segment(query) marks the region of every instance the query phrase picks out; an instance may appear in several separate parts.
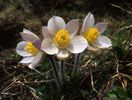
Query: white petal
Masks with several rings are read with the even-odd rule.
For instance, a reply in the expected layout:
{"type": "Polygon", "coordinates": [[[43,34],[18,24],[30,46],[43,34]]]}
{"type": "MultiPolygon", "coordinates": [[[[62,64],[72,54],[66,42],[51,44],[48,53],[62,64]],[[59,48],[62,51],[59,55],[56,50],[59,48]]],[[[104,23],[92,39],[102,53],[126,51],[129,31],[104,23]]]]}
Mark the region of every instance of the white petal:
{"type": "Polygon", "coordinates": [[[101,35],[104,31],[105,31],[107,27],[107,23],[103,22],[101,22],[95,25],[95,26],[99,31],[101,35]]]}
{"type": "Polygon", "coordinates": [[[58,49],[53,42],[53,40],[49,38],[45,38],[42,42],[41,49],[48,54],[51,55],[58,53],[59,50],[58,49]]]}
{"type": "Polygon", "coordinates": [[[48,28],[51,32],[52,36],[53,35],[59,30],[65,28],[65,23],[63,19],[64,18],[62,18],[58,16],[53,16],[53,17],[49,19],[48,24],[48,28]]]}
{"type": "Polygon", "coordinates": [[[22,59],[19,63],[26,64],[28,64],[32,62],[34,58],[34,56],[30,56],[32,57],[26,57],[22,59]]]}
{"type": "Polygon", "coordinates": [[[70,32],[71,36],[73,36],[78,32],[79,26],[79,19],[74,19],[72,20],[66,24],[66,29],[70,32]]]}
{"type": "Polygon", "coordinates": [[[28,53],[24,50],[25,45],[26,47],[27,42],[25,41],[21,41],[23,42],[20,42],[17,44],[16,51],[18,54],[24,57],[29,56],[33,55],[32,54],[28,53]]]}
{"type": "Polygon", "coordinates": [[[95,20],[93,14],[89,13],[88,14],[85,18],[83,22],[82,32],[83,30],[83,32],[87,31],[88,28],[93,27],[93,26],[95,22],[95,20]]]}
{"type": "Polygon", "coordinates": [[[71,41],[70,46],[66,49],[68,50],[72,53],[81,53],[82,52],[87,48],[88,44],[87,40],[83,37],[81,36],[76,36],[72,38],[71,41]]]}
{"type": "Polygon", "coordinates": [[[33,33],[30,31],[24,28],[23,30],[24,31],[20,33],[23,39],[26,41],[32,42],[37,48],[40,48],[41,42],[41,41],[38,36],[33,33]]]}
{"type": "Polygon", "coordinates": [[[112,46],[112,42],[111,41],[108,37],[104,36],[99,36],[96,42],[95,41],[95,46],[96,44],[98,48],[107,48],[111,46],[112,46]]]}
{"type": "Polygon", "coordinates": [[[43,59],[44,55],[44,53],[42,52],[38,52],[38,54],[36,55],[31,63],[31,64],[28,65],[29,68],[33,69],[40,64],[43,59]]]}
{"type": "Polygon", "coordinates": [[[33,34],[29,33],[26,33],[22,32],[20,33],[22,37],[25,41],[29,41],[33,42],[39,40],[40,40],[38,36],[32,33],[33,34]]]}
{"type": "Polygon", "coordinates": [[[23,33],[34,34],[33,32],[29,31],[29,30],[24,28],[23,31],[23,33]]]}
{"type": "Polygon", "coordinates": [[[51,38],[52,36],[47,27],[45,26],[43,26],[42,29],[42,34],[44,38],[51,38]]]}
{"type": "Polygon", "coordinates": [[[61,49],[63,50],[59,50],[59,52],[57,54],[57,58],[62,60],[67,58],[69,56],[69,52],[67,50],[61,49]]]}

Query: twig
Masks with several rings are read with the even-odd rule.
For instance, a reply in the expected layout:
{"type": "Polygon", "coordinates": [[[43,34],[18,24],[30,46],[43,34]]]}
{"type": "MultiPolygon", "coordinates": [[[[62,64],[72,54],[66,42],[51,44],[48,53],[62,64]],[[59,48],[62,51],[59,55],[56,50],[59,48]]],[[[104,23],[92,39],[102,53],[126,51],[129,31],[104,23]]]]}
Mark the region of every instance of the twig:
{"type": "Polygon", "coordinates": [[[85,64],[80,67],[86,67],[91,61],[92,60],[88,60],[85,64]]]}
{"type": "Polygon", "coordinates": [[[60,100],[64,100],[65,95],[63,95],[60,100]]]}
{"type": "Polygon", "coordinates": [[[6,87],[6,88],[2,90],[4,92],[10,89],[11,87],[15,82],[16,81],[13,82],[6,87]]]}
{"type": "Polygon", "coordinates": [[[6,70],[5,65],[5,60],[0,61],[2,62],[2,66],[5,72],[9,75],[12,75],[6,70]]]}
{"type": "Polygon", "coordinates": [[[130,80],[132,80],[132,76],[122,73],[118,73],[121,75],[128,78],[130,80]]]}
{"type": "Polygon", "coordinates": [[[119,29],[116,33],[117,33],[125,29],[127,29],[132,28],[132,25],[128,25],[130,26],[126,26],[119,29]]]}
{"type": "Polygon", "coordinates": [[[118,62],[119,62],[115,54],[116,62],[116,74],[110,78],[114,78],[117,77],[120,81],[122,85],[122,86],[125,90],[126,88],[123,82],[122,81],[120,76],[121,74],[119,71],[119,66],[118,62]]]}
{"type": "Polygon", "coordinates": [[[33,70],[37,72],[39,74],[43,76],[44,74],[39,71],[38,70],[34,68],[33,70]]]}
{"type": "Polygon", "coordinates": [[[32,94],[36,99],[37,100],[41,100],[39,96],[38,97],[34,89],[30,87],[27,87],[31,90],[30,91],[32,94]]]}
{"type": "Polygon", "coordinates": [[[39,81],[34,81],[30,82],[28,81],[24,82],[18,81],[14,83],[16,84],[23,84],[21,85],[28,84],[35,84],[46,83],[53,82],[55,80],[53,79],[49,80],[47,80],[41,81],[43,80],[39,81]]]}
{"type": "Polygon", "coordinates": [[[20,94],[22,93],[9,93],[4,92],[0,93],[2,95],[6,95],[15,96],[20,94]]]}
{"type": "Polygon", "coordinates": [[[115,54],[116,64],[116,74],[110,78],[120,77],[119,76],[119,68],[118,70],[119,66],[118,62],[119,62],[115,54]]]}
{"type": "Polygon", "coordinates": [[[90,66],[90,71],[91,83],[92,88],[99,96],[99,92],[95,89],[94,85],[92,72],[91,68],[90,66]]]}
{"type": "Polygon", "coordinates": [[[125,12],[129,14],[132,14],[132,12],[121,7],[117,5],[113,4],[110,4],[113,6],[120,9],[125,12]]]}

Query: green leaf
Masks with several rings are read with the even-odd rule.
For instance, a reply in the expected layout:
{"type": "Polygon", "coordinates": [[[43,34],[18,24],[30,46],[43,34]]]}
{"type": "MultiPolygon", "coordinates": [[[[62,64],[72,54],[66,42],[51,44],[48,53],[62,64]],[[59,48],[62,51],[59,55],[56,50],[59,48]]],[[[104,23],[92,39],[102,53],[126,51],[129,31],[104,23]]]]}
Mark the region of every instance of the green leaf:
{"type": "Polygon", "coordinates": [[[117,94],[116,96],[115,91],[112,91],[108,93],[108,96],[112,98],[117,98],[117,94]]]}

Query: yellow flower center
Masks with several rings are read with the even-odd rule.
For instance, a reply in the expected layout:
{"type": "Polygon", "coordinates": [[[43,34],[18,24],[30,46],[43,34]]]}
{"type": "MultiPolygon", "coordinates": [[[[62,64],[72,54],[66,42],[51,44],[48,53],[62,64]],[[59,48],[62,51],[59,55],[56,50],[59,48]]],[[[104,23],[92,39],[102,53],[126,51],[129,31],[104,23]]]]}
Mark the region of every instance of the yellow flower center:
{"type": "Polygon", "coordinates": [[[38,49],[31,43],[33,42],[27,42],[26,46],[24,47],[24,51],[25,50],[29,53],[35,55],[38,53],[38,49]]]}
{"type": "Polygon", "coordinates": [[[93,44],[98,37],[99,35],[99,30],[96,28],[89,28],[84,35],[84,36],[88,41],[90,44],[93,44]]]}
{"type": "Polygon", "coordinates": [[[53,39],[56,46],[61,47],[59,48],[64,48],[68,46],[70,42],[70,34],[66,29],[62,29],[58,31],[53,39]]]}

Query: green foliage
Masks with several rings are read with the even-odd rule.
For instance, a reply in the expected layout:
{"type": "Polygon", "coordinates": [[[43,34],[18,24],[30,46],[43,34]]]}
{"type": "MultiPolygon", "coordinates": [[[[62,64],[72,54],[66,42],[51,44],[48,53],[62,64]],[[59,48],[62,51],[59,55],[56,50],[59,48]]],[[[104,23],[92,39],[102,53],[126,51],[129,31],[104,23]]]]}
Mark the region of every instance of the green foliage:
{"type": "Polygon", "coordinates": [[[127,100],[131,100],[131,99],[128,95],[127,91],[125,90],[121,87],[117,87],[113,88],[113,89],[109,91],[108,96],[112,99],[116,99],[127,100]]]}
{"type": "Polygon", "coordinates": [[[119,59],[125,59],[129,52],[129,47],[127,47],[131,44],[128,44],[132,42],[132,36],[131,32],[132,30],[130,29],[124,29],[116,33],[113,39],[113,49],[114,49],[116,54],[119,59]]]}
{"type": "Polygon", "coordinates": [[[21,56],[16,53],[17,54],[11,54],[11,58],[15,59],[17,62],[21,60],[23,58],[21,56]]]}

